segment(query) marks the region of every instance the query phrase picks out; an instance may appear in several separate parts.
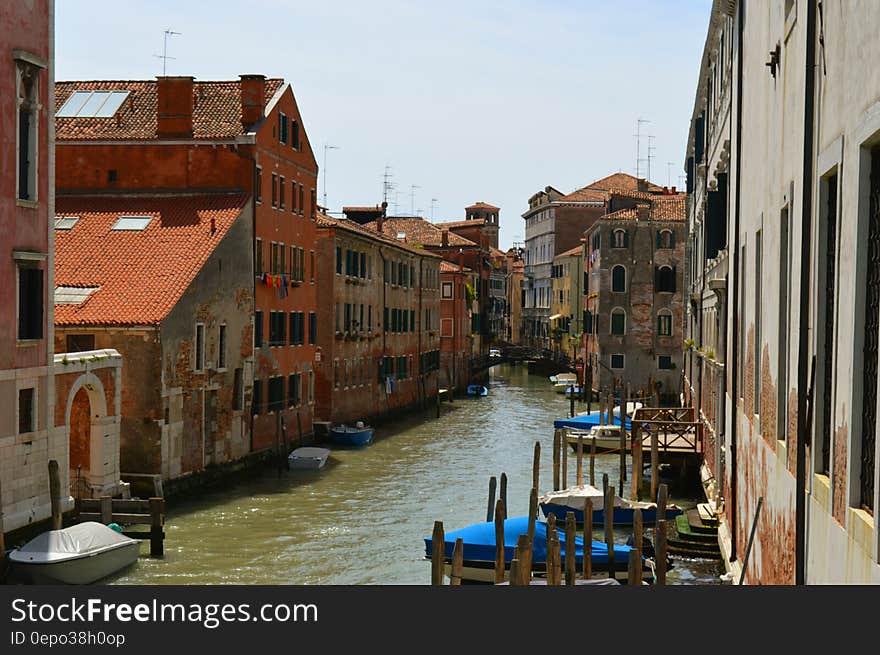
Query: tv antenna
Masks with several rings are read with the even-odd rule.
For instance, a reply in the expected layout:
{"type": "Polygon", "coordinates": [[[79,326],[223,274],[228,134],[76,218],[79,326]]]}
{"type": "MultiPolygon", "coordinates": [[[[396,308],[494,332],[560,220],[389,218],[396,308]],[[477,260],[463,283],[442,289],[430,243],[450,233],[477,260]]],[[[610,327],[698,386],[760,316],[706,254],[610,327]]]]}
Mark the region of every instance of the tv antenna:
{"type": "Polygon", "coordinates": [[[435,204],[439,201],[435,198],[431,198],[431,220],[433,223],[434,217],[434,208],[435,204]]]}
{"type": "Polygon", "coordinates": [[[641,125],[644,123],[649,123],[650,121],[646,119],[638,118],[637,123],[637,131],[635,135],[637,142],[636,170],[636,177],[639,178],[640,168],[640,164],[643,160],[641,157],[640,145],[641,129],[641,125]]]}
{"type": "Polygon", "coordinates": [[[390,166],[386,164],[385,169],[383,176],[383,202],[388,202],[388,193],[392,190],[394,185],[391,180],[392,175],[390,166]]]}
{"type": "Polygon", "coordinates": [[[323,187],[323,205],[326,211],[329,209],[327,202],[326,177],[326,167],[327,151],[333,149],[340,149],[339,147],[332,145],[324,144],[323,170],[324,174],[323,187]]]}
{"type": "Polygon", "coordinates": [[[647,168],[647,175],[646,179],[649,183],[651,179],[651,163],[653,156],[652,151],[656,149],[652,144],[652,140],[656,138],[654,135],[648,135],[647,160],[648,167],[647,168]]]}
{"type": "Polygon", "coordinates": [[[167,59],[177,59],[174,57],[167,55],[167,46],[168,36],[181,35],[183,34],[169,29],[164,30],[163,48],[163,54],[161,55],[154,54],[153,57],[159,58],[163,60],[163,76],[166,76],[167,59]]]}
{"type": "Polygon", "coordinates": [[[421,187],[419,185],[411,184],[411,215],[415,216],[414,209],[414,199],[415,189],[420,189],[421,187]]]}

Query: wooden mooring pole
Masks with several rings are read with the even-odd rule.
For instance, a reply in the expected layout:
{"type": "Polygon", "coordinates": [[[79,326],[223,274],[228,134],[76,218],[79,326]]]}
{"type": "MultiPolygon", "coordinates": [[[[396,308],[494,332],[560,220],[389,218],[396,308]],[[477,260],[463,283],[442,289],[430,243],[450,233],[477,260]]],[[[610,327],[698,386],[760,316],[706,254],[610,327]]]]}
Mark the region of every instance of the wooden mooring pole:
{"type": "Polygon", "coordinates": [[[651,498],[656,500],[659,483],[659,428],[652,431],[650,436],[651,440],[651,498]]]}
{"type": "Polygon", "coordinates": [[[504,505],[499,499],[496,504],[494,522],[495,520],[495,538],[496,542],[495,559],[495,583],[498,584],[504,581],[505,563],[504,536],[504,523],[506,510],[504,505]]]}
{"type": "Polygon", "coordinates": [[[558,428],[554,430],[553,453],[553,490],[557,492],[560,488],[560,442],[561,438],[560,436],[561,432],[558,428]]]}
{"type": "Polygon", "coordinates": [[[561,488],[564,489],[568,487],[568,479],[567,475],[568,471],[568,450],[569,452],[567,431],[563,430],[560,436],[560,446],[562,463],[561,464],[561,488]]]}
{"type": "Polygon", "coordinates": [[[585,500],[583,530],[584,534],[583,545],[582,575],[585,580],[592,578],[592,541],[593,505],[592,500],[588,496],[585,500]]]}
{"type": "MultiPolygon", "coordinates": [[[[626,432],[625,428],[622,428],[620,434],[619,442],[620,458],[620,477],[622,482],[627,481],[626,466],[626,432]]],[[[620,496],[623,495],[621,490],[620,496]]]]}
{"type": "Polygon", "coordinates": [[[5,547],[5,540],[3,514],[3,509],[2,480],[0,480],[0,560],[2,560],[5,555],[6,550],[5,547]]]}
{"type": "Polygon", "coordinates": [[[656,584],[661,585],[665,585],[666,581],[666,564],[667,542],[667,531],[666,520],[657,520],[655,531],[655,564],[656,584]]]}
{"type": "Polygon", "coordinates": [[[445,541],[443,523],[442,521],[435,521],[432,537],[432,580],[431,585],[438,586],[443,584],[445,552],[445,541]]]}
{"type": "Polygon", "coordinates": [[[490,523],[493,519],[493,510],[495,506],[496,486],[496,480],[495,476],[491,476],[489,480],[489,491],[487,509],[487,516],[486,521],[490,523]]]}
{"type": "Polygon", "coordinates": [[[515,555],[519,562],[519,568],[517,575],[519,585],[528,585],[530,581],[530,564],[531,558],[529,554],[530,547],[527,535],[519,535],[515,549],[515,555]]]}
{"type": "MultiPolygon", "coordinates": [[[[565,565],[565,582],[567,586],[573,586],[575,583],[576,574],[575,559],[575,552],[576,522],[574,512],[568,511],[566,515],[566,523],[565,534],[566,542],[565,565]]],[[[586,548],[586,543],[583,547],[586,548]]]]}
{"type": "Polygon", "coordinates": [[[450,576],[450,585],[455,586],[460,586],[461,582],[463,567],[463,539],[459,537],[456,540],[453,551],[452,558],[450,576]]]}
{"type": "Polygon", "coordinates": [[[165,503],[164,498],[158,497],[150,497],[149,504],[151,521],[150,536],[150,553],[151,557],[161,558],[164,557],[164,517],[165,503]]]}
{"type": "Polygon", "coordinates": [[[608,570],[609,578],[615,579],[615,574],[613,526],[614,490],[611,486],[606,483],[604,493],[604,519],[605,539],[608,553],[608,570]]]}
{"type": "Polygon", "coordinates": [[[579,434],[577,441],[577,458],[576,481],[577,486],[581,486],[583,483],[583,449],[584,445],[583,436],[579,434]]]}
{"type": "Polygon", "coordinates": [[[632,483],[631,498],[638,501],[640,497],[642,482],[643,469],[642,456],[641,431],[639,423],[634,422],[632,426],[632,434],[631,441],[632,453],[631,457],[632,465],[632,483]]]}
{"type": "Polygon", "coordinates": [[[61,493],[61,486],[58,461],[53,459],[48,462],[51,514],[51,524],[53,530],[60,530],[62,526],[61,493]]]}
{"type": "Polygon", "coordinates": [[[628,570],[628,585],[637,586],[641,584],[642,578],[641,549],[637,548],[632,548],[629,553],[628,570]]]}
{"type": "Polygon", "coordinates": [[[642,510],[637,507],[634,511],[634,521],[633,525],[634,545],[637,548],[641,551],[643,550],[643,538],[644,534],[642,510]]]}
{"type": "Polygon", "coordinates": [[[499,498],[506,508],[508,506],[507,497],[507,476],[505,472],[502,472],[500,478],[500,483],[499,498]]]}
{"type": "Polygon", "coordinates": [[[113,514],[112,507],[112,498],[109,496],[100,496],[100,505],[101,523],[108,525],[113,522],[112,515],[113,514]]]}
{"type": "Polygon", "coordinates": [[[666,509],[668,502],[668,492],[666,484],[660,484],[658,490],[656,499],[657,507],[657,520],[665,520],[666,516],[666,509]]]}
{"type": "Polygon", "coordinates": [[[590,464],[590,484],[595,487],[595,467],[596,449],[597,445],[595,435],[591,439],[590,464]]]}
{"type": "Polygon", "coordinates": [[[533,461],[533,481],[532,488],[536,490],[540,489],[539,484],[540,460],[540,453],[541,449],[539,440],[535,442],[533,461]]]}
{"type": "Polygon", "coordinates": [[[530,579],[532,565],[532,559],[534,543],[535,523],[537,519],[538,503],[537,490],[533,487],[530,492],[527,533],[529,548],[525,556],[525,562],[526,570],[530,579]]]}

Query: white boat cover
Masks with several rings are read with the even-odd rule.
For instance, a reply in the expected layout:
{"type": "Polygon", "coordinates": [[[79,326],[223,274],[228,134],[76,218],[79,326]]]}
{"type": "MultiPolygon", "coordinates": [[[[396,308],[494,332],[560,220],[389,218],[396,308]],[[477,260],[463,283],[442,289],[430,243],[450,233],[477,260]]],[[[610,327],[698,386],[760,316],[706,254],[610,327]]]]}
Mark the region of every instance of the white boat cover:
{"type": "MultiPolygon", "coordinates": [[[[626,405],[626,410],[627,416],[631,417],[634,413],[636,409],[643,407],[643,404],[640,402],[628,402],[626,405]]],[[[613,409],[613,413],[615,417],[620,417],[620,405],[616,405],[613,409]]]]}
{"type": "MultiPolygon", "coordinates": [[[[586,484],[548,493],[540,497],[539,502],[543,504],[551,504],[569,507],[583,511],[585,499],[590,498],[593,502],[594,511],[602,509],[604,505],[604,496],[602,490],[591,485],[586,484]]],[[[647,509],[654,508],[657,504],[637,501],[622,498],[614,494],[614,507],[647,509]]]]}
{"type": "Polygon", "coordinates": [[[300,447],[291,452],[288,459],[324,459],[329,456],[330,450],[325,448],[315,447],[300,447]]]}
{"type": "Polygon", "coordinates": [[[60,562],[92,555],[136,541],[98,522],[84,522],[59,530],[54,530],[43,533],[9,555],[10,561],[24,563],[47,563],[60,562]]]}

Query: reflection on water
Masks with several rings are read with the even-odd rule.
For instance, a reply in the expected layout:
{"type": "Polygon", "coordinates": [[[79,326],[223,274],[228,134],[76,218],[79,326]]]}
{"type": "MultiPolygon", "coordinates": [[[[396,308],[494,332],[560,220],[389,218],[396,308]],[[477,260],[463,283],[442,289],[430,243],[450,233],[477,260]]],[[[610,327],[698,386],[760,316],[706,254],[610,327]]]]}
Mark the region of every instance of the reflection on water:
{"type": "MultiPolygon", "coordinates": [[[[424,538],[430,535],[435,520],[442,520],[447,531],[485,520],[489,477],[507,473],[509,516],[527,514],[535,440],[542,442],[541,485],[544,490],[552,483],[552,419],[568,415],[569,401],[553,391],[548,379],[528,374],[524,367],[503,365],[490,370],[489,396],[443,402],[441,419],[420,415],[377,429],[373,445],[362,449],[334,449],[325,468],[317,472],[268,473],[260,478],[171,507],[166,522],[165,559],[155,561],[145,556],[149,545],[143,544],[140,562],[112,582],[119,584],[429,584],[431,566],[423,560],[424,538]]],[[[717,583],[720,571],[716,562],[676,560],[669,582],[717,583]]],[[[612,483],[618,481],[619,458],[613,455],[596,459],[597,482],[606,471],[612,483]]],[[[576,464],[569,458],[569,477],[573,484],[576,464]]]]}

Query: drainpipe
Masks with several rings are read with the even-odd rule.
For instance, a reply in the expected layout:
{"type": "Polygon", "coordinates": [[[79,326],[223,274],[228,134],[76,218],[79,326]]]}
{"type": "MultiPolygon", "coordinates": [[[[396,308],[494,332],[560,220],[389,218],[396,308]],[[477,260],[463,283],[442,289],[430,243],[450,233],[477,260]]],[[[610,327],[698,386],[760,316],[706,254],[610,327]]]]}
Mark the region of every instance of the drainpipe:
{"type": "Polygon", "coordinates": [[[738,359],[740,334],[738,317],[740,293],[739,293],[741,189],[742,147],[743,65],[744,25],[744,0],[740,0],[738,7],[737,32],[737,85],[736,98],[737,102],[736,121],[736,169],[735,184],[736,208],[734,216],[732,266],[732,293],[727,294],[732,306],[727,316],[731,317],[731,334],[732,356],[728,359],[731,366],[731,400],[732,410],[730,414],[731,425],[729,432],[731,481],[729,494],[731,542],[730,561],[737,561],[737,443],[739,416],[738,411],[738,382],[739,368],[743,365],[738,359]]]}
{"type": "MultiPolygon", "coordinates": [[[[419,370],[419,384],[421,396],[420,403],[421,408],[424,409],[425,405],[425,382],[422,367],[421,351],[422,335],[422,328],[418,332],[418,338],[419,370]]],[[[420,328],[423,320],[422,309],[423,270],[423,259],[419,256],[419,288],[418,292],[419,322],[420,328]]]]}
{"type": "Polygon", "coordinates": [[[387,292],[387,279],[385,278],[386,264],[387,263],[383,253],[382,246],[379,246],[379,255],[382,261],[382,307],[383,311],[382,315],[382,352],[381,350],[382,362],[383,378],[380,383],[385,394],[386,404],[386,410],[390,410],[390,402],[385,385],[385,368],[384,364],[386,352],[387,326],[385,323],[385,314],[384,310],[387,306],[386,294],[387,292]]]}
{"type": "Polygon", "coordinates": [[[813,185],[814,136],[815,118],[816,44],[816,0],[807,0],[807,21],[805,75],[804,146],[802,180],[801,266],[799,296],[800,303],[798,345],[798,418],[796,472],[796,524],[795,585],[805,585],[806,505],[806,448],[811,427],[808,423],[806,394],[808,390],[809,358],[809,323],[811,240],[813,185]]]}

